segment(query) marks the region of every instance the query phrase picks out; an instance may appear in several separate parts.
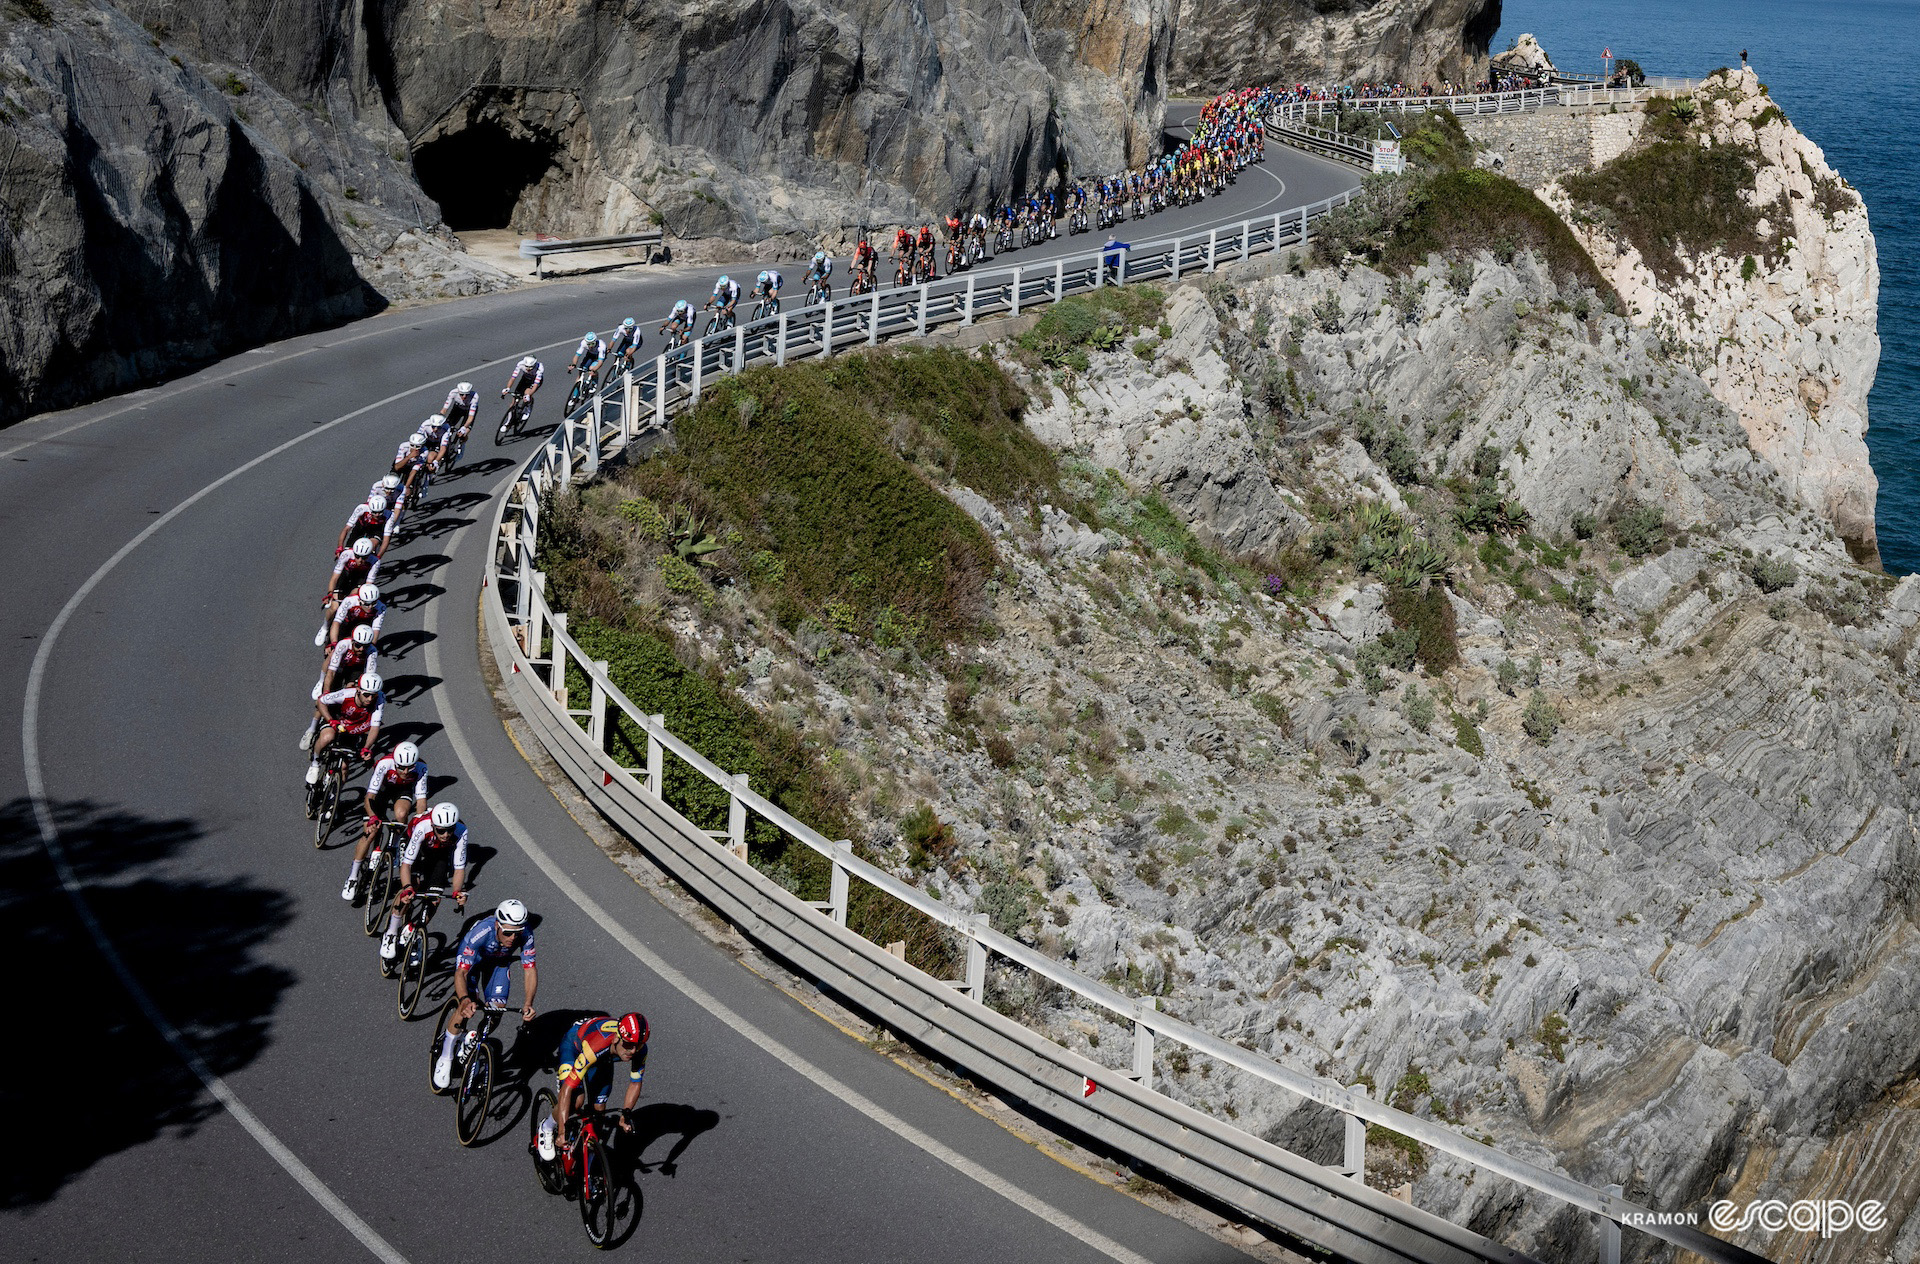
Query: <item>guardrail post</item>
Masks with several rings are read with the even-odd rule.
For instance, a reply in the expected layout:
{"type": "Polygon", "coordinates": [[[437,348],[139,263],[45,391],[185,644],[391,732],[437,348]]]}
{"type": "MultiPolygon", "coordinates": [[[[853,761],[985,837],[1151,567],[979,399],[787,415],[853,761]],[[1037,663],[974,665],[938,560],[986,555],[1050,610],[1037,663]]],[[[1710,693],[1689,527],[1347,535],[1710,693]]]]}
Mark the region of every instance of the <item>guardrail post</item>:
{"type": "Polygon", "coordinates": [[[745,801],[739,796],[749,788],[749,776],[743,773],[732,774],[729,787],[728,845],[738,859],[745,863],[748,858],[746,837],[747,809],[745,801]]]}
{"type": "Polygon", "coordinates": [[[777,317],[776,350],[775,362],[777,366],[785,366],[788,337],[788,316],[783,310],[777,317]]]}
{"type": "Polygon", "coordinates": [[[974,322],[975,277],[970,273],[967,280],[964,303],[962,326],[971,326],[974,322]]]}
{"type": "Polygon", "coordinates": [[[1299,234],[1299,245],[1303,248],[1308,244],[1309,238],[1307,207],[1303,205],[1298,212],[1300,221],[1299,234]]]}
{"type": "MultiPolygon", "coordinates": [[[[1363,1119],[1350,1114],[1343,1114],[1344,1135],[1343,1140],[1343,1174],[1364,1184],[1365,1170],[1366,1123],[1363,1119]]],[[[1350,1091],[1369,1098],[1370,1092],[1365,1084],[1350,1085],[1350,1091]]]]}
{"type": "Polygon", "coordinates": [[[1240,226],[1240,260],[1244,262],[1250,257],[1250,221],[1243,221],[1240,226]]]}
{"type": "Polygon", "coordinates": [[[876,280],[872,293],[872,297],[867,340],[869,345],[877,345],[879,339],[882,303],[879,288],[876,280]]]}
{"type": "Polygon", "coordinates": [[[690,405],[697,405],[701,394],[704,372],[704,352],[705,334],[692,343],[692,370],[690,396],[690,405]]]}
{"type": "Polygon", "coordinates": [[[1280,213],[1276,213],[1273,218],[1271,238],[1271,249],[1277,252],[1280,243],[1281,223],[1282,217],[1280,213]]]}
{"type": "Polygon", "coordinates": [[[637,436],[637,397],[635,381],[631,370],[623,371],[623,396],[621,429],[623,446],[637,436]]]}
{"type": "Polygon", "coordinates": [[[843,927],[847,925],[849,891],[849,871],[841,862],[842,858],[851,858],[852,846],[850,840],[839,840],[834,843],[835,854],[830,879],[829,904],[831,917],[836,924],[843,927]]]}
{"type": "Polygon", "coordinates": [[[1172,258],[1172,280],[1178,281],[1181,274],[1181,250],[1182,246],[1181,239],[1176,236],[1173,243],[1172,258]]]}
{"type": "Polygon", "coordinates": [[[593,660],[589,674],[591,692],[589,726],[588,731],[589,739],[596,750],[605,750],[605,735],[608,704],[608,693],[602,681],[611,664],[606,660],[593,660]]]}
{"type": "Polygon", "coordinates": [[[602,423],[603,398],[597,388],[594,393],[587,421],[587,457],[583,474],[589,476],[596,474],[600,463],[600,431],[602,423]]]}
{"type": "Polygon", "coordinates": [[[1021,293],[1021,269],[1018,265],[1012,269],[1013,276],[1011,288],[1010,315],[1019,316],[1021,293]]]}
{"type": "MultiPolygon", "coordinates": [[[[975,1002],[984,1003],[984,991],[987,961],[987,950],[977,937],[970,936],[968,940],[965,991],[975,1002]]],[[[983,912],[970,915],[969,924],[975,933],[987,929],[989,918],[983,912]]]]}
{"type": "Polygon", "coordinates": [[[566,683],[565,665],[569,660],[569,654],[564,647],[563,639],[567,630],[568,614],[563,611],[551,613],[549,620],[553,631],[553,650],[547,657],[549,691],[564,711],[566,707],[568,694],[566,683]]]}
{"type": "Polygon", "coordinates": [[[745,327],[736,325],[734,329],[735,337],[735,343],[732,361],[729,371],[737,374],[743,370],[745,358],[745,327]]]}
{"type": "Polygon", "coordinates": [[[667,425],[668,355],[664,350],[656,359],[656,388],[654,413],[656,425],[664,431],[667,425]]]}
{"type": "Polygon", "coordinates": [[[646,785],[649,792],[657,798],[663,798],[664,747],[659,739],[659,734],[664,731],[664,713],[647,717],[646,785]]]}
{"type": "Polygon", "coordinates": [[[1056,303],[1060,302],[1064,293],[1064,259],[1056,260],[1052,297],[1052,301],[1056,303]]]}
{"type": "Polygon", "coordinates": [[[1154,1047],[1154,1032],[1136,1018],[1134,1025],[1132,1052],[1132,1078],[1146,1088],[1152,1089],[1152,1071],[1154,1047]]]}
{"type": "Polygon", "coordinates": [[[823,305],[822,336],[823,356],[830,356],[833,352],[833,335],[834,305],[832,299],[827,299],[823,305]]]}
{"type": "Polygon", "coordinates": [[[1108,253],[1104,244],[1095,255],[1093,273],[1094,277],[1093,289],[1104,288],[1108,253]]]}
{"type": "MultiPolygon", "coordinates": [[[[1603,1218],[1600,1227],[1600,1264],[1620,1264],[1622,1235],[1619,1222],[1611,1218],[1603,1218]]],[[[1619,1184],[1610,1184],[1605,1187],[1605,1192],[1614,1199],[1620,1199],[1624,1193],[1623,1186],[1619,1184]]]]}
{"type": "Polygon", "coordinates": [[[538,599],[529,601],[528,617],[525,625],[527,632],[527,645],[526,654],[531,663],[537,664],[543,661],[544,618],[546,578],[544,572],[535,569],[531,574],[531,589],[538,599]]]}
{"type": "Polygon", "coordinates": [[[919,285],[919,298],[917,306],[917,326],[916,331],[918,336],[924,337],[927,329],[927,313],[929,293],[929,284],[924,282],[919,285]]]}
{"type": "Polygon", "coordinates": [[[1119,251],[1119,259],[1117,283],[1123,287],[1126,283],[1130,251],[1130,247],[1122,247],[1119,251]]]}
{"type": "Polygon", "coordinates": [[[1212,273],[1216,268],[1217,242],[1217,228],[1209,230],[1205,272],[1212,273]]]}

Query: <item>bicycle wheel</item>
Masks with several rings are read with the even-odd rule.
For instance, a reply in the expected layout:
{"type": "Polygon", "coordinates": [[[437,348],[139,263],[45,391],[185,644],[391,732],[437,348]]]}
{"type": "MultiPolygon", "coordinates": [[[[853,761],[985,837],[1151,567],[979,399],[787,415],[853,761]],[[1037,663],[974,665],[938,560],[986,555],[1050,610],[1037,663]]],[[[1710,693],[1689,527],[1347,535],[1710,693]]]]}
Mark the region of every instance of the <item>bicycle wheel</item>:
{"type": "Polygon", "coordinates": [[[541,1158],[537,1149],[541,1123],[552,1114],[557,1098],[553,1088],[541,1088],[534,1096],[528,1117],[529,1125],[528,1147],[538,1182],[543,1191],[550,1195],[558,1195],[564,1192],[564,1170],[558,1158],[550,1162],[541,1158]]]}
{"type": "Polygon", "coordinates": [[[612,1174],[604,1142],[595,1134],[581,1144],[579,1158],[580,1177],[579,1202],[581,1217],[589,1242],[597,1248],[604,1249],[610,1246],[614,1231],[614,1192],[612,1174]]]}
{"type": "Polygon", "coordinates": [[[323,848],[336,822],[343,781],[343,777],[336,764],[324,774],[320,792],[320,800],[315,819],[314,845],[318,848],[323,848]]]}
{"type": "Polygon", "coordinates": [[[473,1146],[479,1138],[488,1116],[494,1075],[495,1047],[491,1038],[479,1042],[468,1059],[456,1102],[456,1136],[463,1146],[473,1146]]]}
{"type": "Polygon", "coordinates": [[[388,905],[394,893],[395,870],[392,839],[381,840],[379,848],[380,860],[367,871],[365,882],[365,903],[363,911],[363,928],[367,936],[372,937],[385,928],[388,905]]]}
{"type": "MultiPolygon", "coordinates": [[[[408,923],[413,926],[413,931],[401,954],[397,1000],[398,1013],[402,1021],[409,1020],[415,1012],[423,991],[430,954],[426,927],[422,924],[408,923]]],[[[446,1014],[444,1006],[438,1030],[444,1030],[446,1014]]],[[[457,1003],[457,998],[449,997],[449,1005],[457,1003]]]]}
{"type": "Polygon", "coordinates": [[[457,1011],[458,997],[450,995],[439,1011],[427,1037],[428,1053],[426,1066],[428,1087],[435,1096],[444,1096],[451,1089],[443,1090],[435,1086],[433,1080],[433,1071],[441,1050],[442,1037],[452,1016],[457,1011]]]}
{"type": "Polygon", "coordinates": [[[495,434],[494,441],[496,446],[502,445],[506,437],[517,431],[517,405],[510,403],[503,415],[495,434]]]}

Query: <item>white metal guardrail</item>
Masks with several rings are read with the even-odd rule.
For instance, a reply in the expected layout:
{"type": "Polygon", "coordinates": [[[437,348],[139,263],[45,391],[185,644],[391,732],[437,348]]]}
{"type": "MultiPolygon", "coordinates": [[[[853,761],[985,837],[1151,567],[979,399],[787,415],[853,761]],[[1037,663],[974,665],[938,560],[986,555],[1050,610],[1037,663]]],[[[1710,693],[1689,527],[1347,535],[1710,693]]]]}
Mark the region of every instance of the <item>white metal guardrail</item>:
{"type": "Polygon", "coordinates": [[[1351,194],[1277,215],[1140,245],[820,304],[711,334],[660,356],[568,417],[525,465],[491,520],[492,556],[483,585],[483,615],[491,648],[518,706],[552,757],[598,809],[688,887],[755,940],[898,1033],[1058,1121],[1242,1213],[1344,1258],[1367,1261],[1525,1261],[1524,1255],[1372,1189],[1364,1181],[1366,1126],[1375,1123],[1484,1171],[1599,1217],[1600,1260],[1619,1264],[1621,1222],[1720,1264],[1763,1264],[1761,1257],[1688,1226],[1664,1224],[1613,1186],[1599,1190],[1372,1099],[1364,1085],[1346,1086],[1293,1069],[1159,1012],[1152,1002],[1120,993],[853,855],[849,843],[826,838],[714,764],[623,695],[567,631],[567,613],[551,609],[536,561],[542,504],[653,426],[696,404],[709,373],[839,350],[1043,303],[1105,284],[1210,270],[1223,260],[1306,242],[1309,222],[1351,194]],[[1156,1091],[1156,1053],[1163,1043],[1209,1057],[1259,1081],[1341,1113],[1344,1162],[1323,1167],[1156,1091]],[[987,963],[995,957],[1014,963],[1111,1015],[1134,1033],[1126,1068],[1100,1066],[985,1006],[987,963]],[[846,929],[850,882],[869,884],[959,935],[967,948],[963,978],[936,980],[846,929]],[[748,818],[766,821],[831,862],[829,899],[817,906],[801,901],[747,863],[748,818]],[[661,800],[669,755],[728,793],[728,829],[709,836],[661,800]],[[645,739],[645,769],[623,766],[610,751],[622,718],[645,739]],[[569,672],[586,683],[586,707],[571,706],[569,672]]]}
{"type": "Polygon", "coordinates": [[[545,258],[553,255],[625,248],[643,248],[648,250],[650,260],[652,248],[663,246],[664,236],[660,229],[641,233],[577,239],[552,239],[530,238],[522,239],[518,248],[519,257],[535,259],[535,274],[539,274],[545,258]]]}

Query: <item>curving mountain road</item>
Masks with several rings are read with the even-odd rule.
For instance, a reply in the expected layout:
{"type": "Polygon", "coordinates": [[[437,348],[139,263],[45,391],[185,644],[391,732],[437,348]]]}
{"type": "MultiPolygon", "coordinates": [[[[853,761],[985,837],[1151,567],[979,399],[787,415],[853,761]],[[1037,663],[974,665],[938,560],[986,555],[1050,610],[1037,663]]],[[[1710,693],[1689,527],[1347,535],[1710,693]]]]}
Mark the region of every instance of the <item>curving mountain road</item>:
{"type": "MultiPolygon", "coordinates": [[[[483,1252],[548,1260],[588,1254],[571,1207],[535,1188],[518,1117],[495,1143],[468,1152],[454,1142],[450,1104],[425,1092],[426,1017],[402,1024],[356,915],[337,898],[348,853],[314,851],[302,818],[298,736],[318,657],[310,642],[329,541],[412,422],[437,408],[451,381],[472,377],[487,400],[526,350],[561,365],[582,331],[704,295],[717,268],[679,269],[597,278],[399,312],[243,354],[176,382],[0,431],[0,519],[10,564],[0,615],[0,697],[19,722],[0,729],[0,901],[22,939],[7,1085],[22,1158],[4,1192],[6,1260],[454,1260],[483,1252]]],[[[381,649],[392,731],[421,741],[438,796],[458,803],[480,847],[476,909],[517,894],[539,915],[541,1037],[588,1009],[642,1007],[655,1029],[642,1126],[644,1215],[629,1249],[649,1259],[1195,1261],[1234,1258],[1231,1248],[1076,1172],[851,1039],[731,959],[606,860],[513,746],[480,677],[474,606],[485,548],[473,530],[529,442],[496,451],[481,437],[456,476],[437,485],[413,541],[396,552],[382,585],[398,602],[381,649]]],[[[1225,196],[1130,227],[1143,238],[1285,209],[1352,187],[1355,171],[1276,147],[1225,196]]],[[[537,416],[552,421],[566,377],[554,372],[537,416]]],[[[1022,262],[1094,245],[1080,238],[1020,253],[1022,262]]]]}

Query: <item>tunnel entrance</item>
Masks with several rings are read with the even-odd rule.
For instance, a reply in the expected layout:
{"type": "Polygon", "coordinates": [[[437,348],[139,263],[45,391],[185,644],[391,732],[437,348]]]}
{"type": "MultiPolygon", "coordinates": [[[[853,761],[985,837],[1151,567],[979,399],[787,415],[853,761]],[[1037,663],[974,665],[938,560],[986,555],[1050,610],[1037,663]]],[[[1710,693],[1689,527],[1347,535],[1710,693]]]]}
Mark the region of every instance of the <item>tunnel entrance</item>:
{"type": "Polygon", "coordinates": [[[545,135],[515,136],[495,120],[483,118],[465,127],[427,142],[414,152],[414,168],[422,190],[440,205],[444,221],[453,231],[509,228],[514,208],[524,193],[539,183],[555,168],[560,146],[556,140],[545,135]]]}

